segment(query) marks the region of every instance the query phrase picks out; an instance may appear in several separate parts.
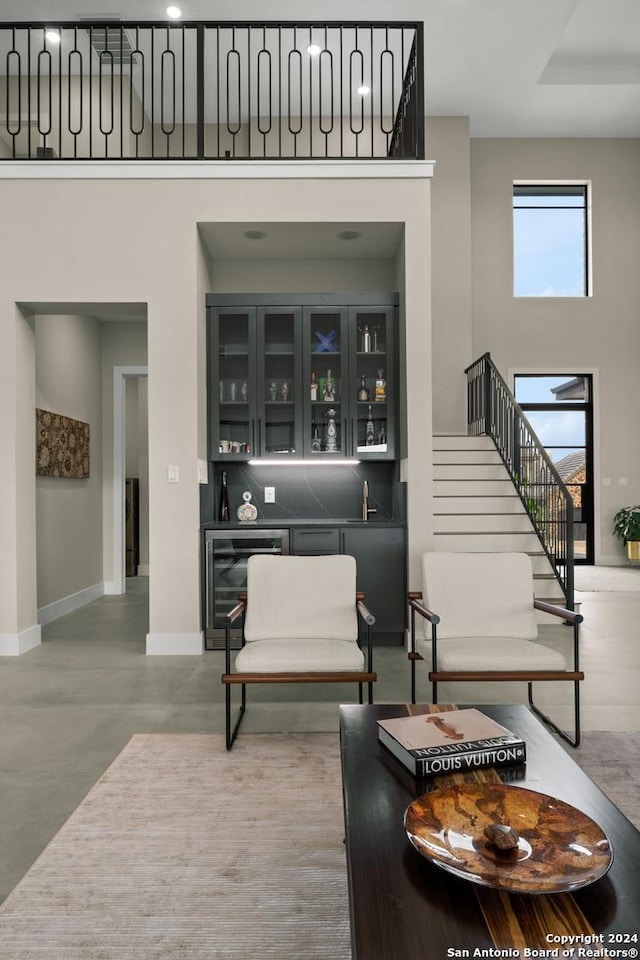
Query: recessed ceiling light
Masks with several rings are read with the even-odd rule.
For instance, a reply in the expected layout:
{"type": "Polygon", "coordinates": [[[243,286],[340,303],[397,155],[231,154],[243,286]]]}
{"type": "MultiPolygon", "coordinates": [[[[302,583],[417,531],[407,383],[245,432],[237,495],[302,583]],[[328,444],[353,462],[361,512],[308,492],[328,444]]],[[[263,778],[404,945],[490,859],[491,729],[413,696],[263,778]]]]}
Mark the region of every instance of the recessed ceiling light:
{"type": "Polygon", "coordinates": [[[168,6],[166,9],[166,13],[169,18],[173,19],[177,19],[181,17],[182,13],[181,9],[176,6],[168,6]]]}
{"type": "Polygon", "coordinates": [[[370,92],[370,88],[367,84],[363,84],[357,87],[357,93],[361,96],[367,96],[370,92]]]}
{"type": "Polygon", "coordinates": [[[266,237],[266,232],[259,230],[251,229],[243,232],[243,236],[248,239],[253,240],[260,240],[266,237]]]}
{"type": "Polygon", "coordinates": [[[307,52],[312,56],[318,56],[321,52],[321,48],[318,44],[312,43],[307,48],[307,52]]]}
{"type": "Polygon", "coordinates": [[[45,30],[45,37],[49,42],[56,43],[61,43],[61,38],[60,33],[56,30],[50,29],[45,30]]]}
{"type": "Polygon", "coordinates": [[[363,235],[358,231],[350,229],[346,229],[337,233],[337,238],[348,241],[353,240],[360,238],[363,235]]]}

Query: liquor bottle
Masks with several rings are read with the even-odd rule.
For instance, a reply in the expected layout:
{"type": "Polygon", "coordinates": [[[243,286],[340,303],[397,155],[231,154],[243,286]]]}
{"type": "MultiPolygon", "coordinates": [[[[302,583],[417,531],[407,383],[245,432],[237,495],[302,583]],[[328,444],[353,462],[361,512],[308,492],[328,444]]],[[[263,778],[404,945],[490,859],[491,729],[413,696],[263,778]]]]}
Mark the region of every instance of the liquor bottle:
{"type": "Polygon", "coordinates": [[[226,522],[230,520],[227,479],[227,472],[223,470],[221,477],[221,484],[218,514],[218,521],[222,522],[226,522]]]}
{"type": "Polygon", "coordinates": [[[311,375],[310,392],[310,397],[312,402],[318,401],[318,392],[319,386],[316,377],[315,371],[312,371],[311,375]]]}
{"type": "Polygon", "coordinates": [[[337,440],[336,412],[332,407],[325,415],[328,419],[326,431],[326,441],[325,450],[328,452],[337,452],[338,449],[337,440]]]}
{"type": "Polygon", "coordinates": [[[365,434],[365,445],[369,446],[375,444],[375,433],[374,424],[372,418],[371,405],[369,405],[368,412],[368,420],[366,421],[365,434]]]}
{"type": "Polygon", "coordinates": [[[377,402],[386,400],[386,382],[384,378],[384,370],[378,370],[378,376],[375,385],[375,401],[377,402]]]}
{"type": "Polygon", "coordinates": [[[357,399],[364,402],[368,401],[370,397],[370,391],[366,384],[366,380],[365,375],[361,375],[361,379],[360,384],[357,395],[357,399]]]}

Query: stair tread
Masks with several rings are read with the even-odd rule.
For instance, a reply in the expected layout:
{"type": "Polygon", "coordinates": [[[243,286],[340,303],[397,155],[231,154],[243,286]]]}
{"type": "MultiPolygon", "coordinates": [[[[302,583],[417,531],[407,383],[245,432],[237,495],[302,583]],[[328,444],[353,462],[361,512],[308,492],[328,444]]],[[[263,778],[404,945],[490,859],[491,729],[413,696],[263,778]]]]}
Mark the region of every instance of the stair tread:
{"type": "Polygon", "coordinates": [[[511,536],[516,535],[522,536],[535,535],[534,529],[528,530],[477,530],[469,529],[467,530],[461,530],[433,531],[433,535],[453,535],[457,536],[472,535],[502,535],[500,536],[509,535],[511,536]]]}
{"type": "Polygon", "coordinates": [[[439,516],[447,516],[482,517],[496,516],[507,517],[520,517],[524,515],[524,510],[522,514],[514,514],[509,512],[497,511],[472,511],[461,514],[453,511],[434,511],[434,515],[439,516]]]}

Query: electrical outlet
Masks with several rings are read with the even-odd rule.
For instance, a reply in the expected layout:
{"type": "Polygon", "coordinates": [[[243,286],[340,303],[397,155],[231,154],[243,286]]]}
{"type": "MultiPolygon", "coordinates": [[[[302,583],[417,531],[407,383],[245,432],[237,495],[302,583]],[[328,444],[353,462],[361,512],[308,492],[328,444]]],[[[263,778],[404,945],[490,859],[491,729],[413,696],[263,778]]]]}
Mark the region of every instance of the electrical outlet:
{"type": "Polygon", "coordinates": [[[276,501],[275,487],[271,486],[266,486],[264,489],[264,503],[275,503],[276,501]]]}

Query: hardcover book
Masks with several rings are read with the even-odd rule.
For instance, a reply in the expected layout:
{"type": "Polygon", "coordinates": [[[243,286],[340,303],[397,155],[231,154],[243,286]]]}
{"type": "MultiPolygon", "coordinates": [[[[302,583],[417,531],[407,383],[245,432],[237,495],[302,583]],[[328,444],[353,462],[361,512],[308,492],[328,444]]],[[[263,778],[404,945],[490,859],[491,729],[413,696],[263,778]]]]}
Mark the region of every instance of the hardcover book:
{"type": "Polygon", "coordinates": [[[401,717],[378,721],[378,740],[417,777],[464,772],[483,767],[501,767],[522,764],[526,761],[526,746],[524,740],[474,707],[461,710],[401,717]]]}

